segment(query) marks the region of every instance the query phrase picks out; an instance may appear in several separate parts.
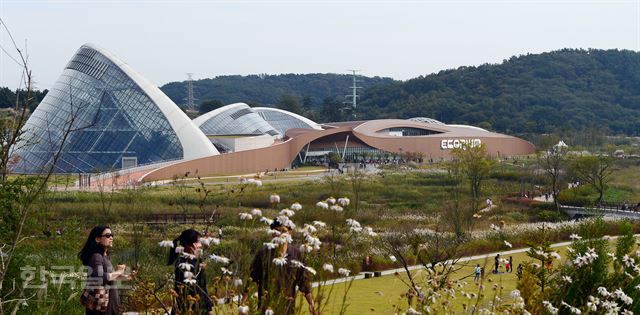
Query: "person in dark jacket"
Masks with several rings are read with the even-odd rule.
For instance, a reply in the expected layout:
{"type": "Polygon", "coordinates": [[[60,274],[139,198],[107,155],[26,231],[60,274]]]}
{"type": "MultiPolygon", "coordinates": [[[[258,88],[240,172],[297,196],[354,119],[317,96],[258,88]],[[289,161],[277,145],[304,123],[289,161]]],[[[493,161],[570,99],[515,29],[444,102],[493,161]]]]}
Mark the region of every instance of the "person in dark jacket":
{"type": "Polygon", "coordinates": [[[88,266],[87,283],[87,287],[93,287],[104,286],[109,292],[109,300],[106,312],[102,312],[86,309],[86,315],[114,315],[119,314],[119,304],[120,304],[117,286],[117,281],[127,280],[131,280],[135,273],[129,275],[125,275],[126,265],[120,264],[114,269],[109,257],[109,249],[112,248],[114,236],[109,226],[96,226],[91,231],[88,238],[78,256],[84,266],[88,266]]]}
{"type": "MultiPolygon", "coordinates": [[[[294,262],[300,262],[303,266],[305,262],[304,256],[298,245],[290,244],[285,242],[276,248],[263,248],[256,255],[252,263],[250,277],[258,285],[258,305],[261,315],[265,313],[267,309],[271,308],[277,314],[281,314],[285,315],[294,314],[295,309],[296,291],[298,290],[304,295],[309,307],[309,313],[312,315],[316,314],[312,292],[311,284],[308,277],[306,269],[296,265],[294,262]],[[286,263],[278,265],[274,262],[275,258],[286,263]]],[[[271,229],[279,232],[281,237],[290,234],[291,229],[280,222],[279,219],[275,219],[270,226],[271,229]]]]}
{"type": "Polygon", "coordinates": [[[200,241],[201,234],[195,230],[191,229],[187,229],[181,233],[181,235],[173,241],[174,247],[170,249],[168,265],[174,264],[175,281],[174,290],[177,295],[175,303],[172,309],[172,314],[207,314],[211,311],[213,303],[208,293],[207,284],[207,278],[205,270],[206,264],[201,259],[202,245],[200,241]]]}

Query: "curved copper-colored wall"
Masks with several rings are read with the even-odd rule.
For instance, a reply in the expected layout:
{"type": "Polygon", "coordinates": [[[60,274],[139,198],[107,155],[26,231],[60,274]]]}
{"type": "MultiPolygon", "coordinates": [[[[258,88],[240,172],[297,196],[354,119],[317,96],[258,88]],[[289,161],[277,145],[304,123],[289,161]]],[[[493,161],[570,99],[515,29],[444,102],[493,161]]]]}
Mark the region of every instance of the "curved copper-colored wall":
{"type": "MultiPolygon", "coordinates": [[[[496,133],[460,128],[454,128],[441,134],[425,136],[405,137],[398,137],[375,134],[379,130],[399,125],[424,128],[424,124],[397,120],[384,121],[380,120],[353,124],[344,124],[334,128],[323,130],[303,130],[297,129],[287,134],[290,138],[284,142],[275,144],[268,147],[213,156],[175,163],[152,171],[140,177],[140,181],[152,181],[171,178],[175,175],[182,175],[187,172],[196,173],[200,175],[253,173],[268,170],[287,168],[301,150],[310,142],[327,136],[345,133],[357,138],[371,147],[390,152],[423,152],[426,159],[450,158],[451,150],[441,150],[441,140],[452,139],[480,139],[482,143],[486,145],[488,152],[491,156],[507,156],[531,154],[535,152],[535,147],[530,143],[521,139],[496,133]]],[[[447,128],[438,126],[439,130],[447,128]]]]}

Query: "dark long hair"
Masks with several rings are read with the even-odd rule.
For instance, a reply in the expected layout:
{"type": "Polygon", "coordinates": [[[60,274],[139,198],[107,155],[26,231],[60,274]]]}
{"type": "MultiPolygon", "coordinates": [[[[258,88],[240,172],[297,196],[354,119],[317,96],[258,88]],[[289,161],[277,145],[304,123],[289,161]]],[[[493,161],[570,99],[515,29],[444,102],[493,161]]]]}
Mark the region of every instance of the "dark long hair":
{"type": "Polygon", "coordinates": [[[88,266],[90,262],[92,255],[96,253],[103,254],[105,250],[103,246],[97,243],[95,239],[103,235],[101,234],[107,229],[111,228],[108,226],[95,226],[91,231],[82,249],[78,254],[78,258],[82,261],[83,265],[88,266]]]}
{"type": "Polygon", "coordinates": [[[168,261],[168,265],[172,264],[176,261],[178,254],[175,250],[179,243],[180,246],[188,246],[193,244],[197,242],[201,236],[199,232],[193,229],[187,229],[182,232],[179,237],[173,240],[174,248],[170,248],[168,261]]]}

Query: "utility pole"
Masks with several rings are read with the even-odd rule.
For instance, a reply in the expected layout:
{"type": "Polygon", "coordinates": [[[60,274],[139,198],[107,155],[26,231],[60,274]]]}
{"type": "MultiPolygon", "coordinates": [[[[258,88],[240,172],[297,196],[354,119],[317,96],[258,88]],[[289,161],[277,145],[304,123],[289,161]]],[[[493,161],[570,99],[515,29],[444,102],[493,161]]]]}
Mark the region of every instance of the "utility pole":
{"type": "Polygon", "coordinates": [[[188,77],[187,84],[187,95],[186,102],[187,100],[186,109],[189,110],[193,110],[193,111],[197,110],[195,104],[195,100],[193,93],[193,73],[186,73],[188,77]]]}
{"type": "Polygon", "coordinates": [[[344,108],[346,109],[350,109],[352,112],[352,116],[354,120],[357,118],[357,111],[356,113],[357,105],[357,98],[358,100],[359,96],[357,93],[357,89],[361,89],[363,87],[359,87],[358,88],[357,83],[362,81],[357,79],[357,73],[361,70],[349,70],[347,71],[351,71],[353,76],[351,90],[352,90],[352,94],[344,96],[347,99],[351,98],[351,102],[345,102],[345,104],[350,105],[348,104],[352,105],[349,107],[344,108]]]}

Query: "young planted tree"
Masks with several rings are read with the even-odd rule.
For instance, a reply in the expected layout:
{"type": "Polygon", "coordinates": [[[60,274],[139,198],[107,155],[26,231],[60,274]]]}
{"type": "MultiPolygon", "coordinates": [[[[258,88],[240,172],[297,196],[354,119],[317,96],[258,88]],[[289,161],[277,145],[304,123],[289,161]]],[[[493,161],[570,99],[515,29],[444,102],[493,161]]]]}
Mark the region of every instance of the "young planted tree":
{"type": "Polygon", "coordinates": [[[595,202],[599,204],[603,202],[604,195],[610,181],[613,170],[614,161],[610,156],[604,155],[600,155],[596,156],[580,156],[573,160],[570,167],[571,169],[571,173],[579,180],[583,183],[591,185],[598,192],[598,198],[595,202]]]}
{"type": "Polygon", "coordinates": [[[539,166],[541,167],[549,181],[552,195],[556,209],[559,213],[560,209],[558,199],[558,197],[562,188],[561,183],[561,176],[564,171],[565,173],[568,162],[566,154],[567,152],[566,148],[558,146],[557,147],[553,147],[546,151],[538,154],[537,161],[539,166]]]}
{"type": "Polygon", "coordinates": [[[490,172],[495,166],[495,161],[489,158],[486,148],[483,144],[476,146],[467,145],[463,143],[461,148],[453,149],[452,154],[454,159],[449,165],[450,173],[454,176],[458,176],[464,179],[469,183],[470,195],[472,199],[472,205],[474,212],[478,211],[480,201],[482,182],[488,177],[490,172]]]}

